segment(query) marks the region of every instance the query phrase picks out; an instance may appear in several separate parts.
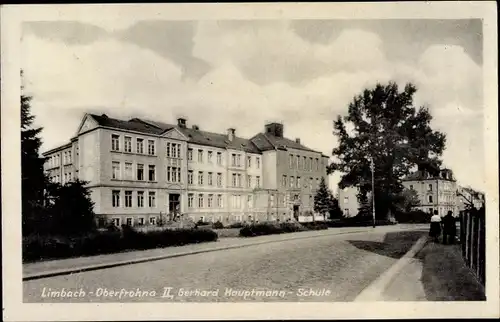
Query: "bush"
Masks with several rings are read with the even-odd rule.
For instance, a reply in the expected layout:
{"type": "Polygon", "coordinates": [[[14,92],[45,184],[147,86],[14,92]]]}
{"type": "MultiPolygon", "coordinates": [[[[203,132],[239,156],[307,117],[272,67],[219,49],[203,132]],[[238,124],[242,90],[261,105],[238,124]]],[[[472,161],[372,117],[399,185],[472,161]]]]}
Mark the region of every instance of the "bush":
{"type": "Polygon", "coordinates": [[[303,226],[309,230],[321,230],[328,229],[328,225],[326,223],[322,222],[308,222],[306,223],[302,223],[303,226]]]}
{"type": "Polygon", "coordinates": [[[244,223],[240,222],[235,222],[237,223],[233,223],[228,226],[228,228],[242,228],[246,225],[244,223]]]}
{"type": "MultiPolygon", "coordinates": [[[[349,217],[325,222],[328,227],[333,227],[337,228],[344,227],[368,227],[373,225],[373,221],[370,217],[362,216],[357,216],[353,217],[349,217]]],[[[389,220],[380,220],[376,219],[375,224],[377,226],[393,225],[397,223],[389,220]]]]}
{"type": "Polygon", "coordinates": [[[128,226],[124,226],[122,231],[113,231],[93,232],[83,236],[74,237],[70,238],[34,235],[23,238],[23,261],[35,261],[40,260],[94,255],[118,252],[128,250],[139,250],[163,247],[178,246],[188,244],[215,241],[218,239],[217,233],[209,229],[182,229],[162,230],[146,232],[139,232],[128,226]]]}
{"type": "Polygon", "coordinates": [[[430,223],[430,219],[432,215],[432,214],[419,210],[416,210],[408,212],[404,213],[405,212],[398,213],[395,215],[395,219],[400,223],[430,223]]]}
{"type": "Polygon", "coordinates": [[[224,228],[224,226],[220,221],[216,221],[216,222],[212,224],[212,228],[215,229],[220,229],[224,228]]]}
{"type": "Polygon", "coordinates": [[[283,223],[275,222],[267,222],[265,223],[249,224],[240,229],[240,236],[245,237],[250,237],[266,235],[288,233],[304,231],[309,230],[301,224],[294,222],[287,222],[283,223]]]}

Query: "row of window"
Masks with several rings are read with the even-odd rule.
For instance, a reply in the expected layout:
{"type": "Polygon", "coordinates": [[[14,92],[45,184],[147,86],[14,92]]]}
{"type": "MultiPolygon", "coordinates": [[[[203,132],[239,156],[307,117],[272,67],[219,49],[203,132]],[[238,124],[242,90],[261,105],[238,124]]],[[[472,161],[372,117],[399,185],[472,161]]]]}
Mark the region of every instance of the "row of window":
{"type": "MultiPolygon", "coordinates": [[[[61,166],[61,154],[56,154],[47,158],[47,163],[49,168],[61,166]]],[[[70,151],[66,151],[62,153],[63,159],[63,165],[70,164],[72,163],[72,152],[70,151]]]]}
{"type": "MultiPolygon", "coordinates": [[[[128,225],[129,226],[141,226],[145,225],[146,222],[144,217],[138,217],[134,222],[134,218],[130,217],[126,217],[125,220],[124,224],[128,225]]],[[[120,217],[113,217],[115,218],[111,218],[111,223],[116,226],[120,227],[122,223],[120,217]]],[[[152,225],[156,225],[157,223],[157,216],[150,216],[149,219],[149,224],[152,225]]],[[[103,222],[98,224],[102,227],[104,224],[103,222]]]]}
{"type": "Polygon", "coordinates": [[[319,164],[320,162],[318,158],[315,158],[309,157],[290,154],[289,157],[289,168],[292,169],[299,169],[307,171],[313,171],[313,168],[315,171],[319,171],[319,164]]]}
{"type": "MultiPolygon", "coordinates": [[[[288,181],[287,175],[283,175],[282,178],[282,187],[287,187],[287,183],[290,188],[301,188],[301,177],[297,177],[291,176],[290,177],[288,181]]],[[[315,186],[314,183],[314,178],[310,177],[309,182],[305,181],[304,182],[304,188],[307,188],[308,186],[312,189],[319,186],[319,178],[315,178],[315,186]]]]}
{"type": "MultiPolygon", "coordinates": [[[[145,139],[141,138],[136,138],[135,143],[135,148],[133,151],[132,137],[128,136],[124,136],[123,145],[123,150],[121,143],[121,136],[116,134],[111,134],[111,151],[122,151],[130,153],[146,154],[145,139]]],[[[155,140],[147,139],[147,155],[155,155],[155,140]]]]}
{"type": "MultiPolygon", "coordinates": [[[[242,158],[242,154],[233,153],[231,156],[231,166],[236,167],[243,167],[242,158]]],[[[247,162],[246,164],[247,168],[252,168],[253,164],[253,160],[255,157],[255,168],[259,170],[261,165],[260,161],[260,157],[256,156],[257,157],[247,156],[247,162]]],[[[197,162],[202,163],[205,161],[205,153],[203,149],[197,149],[197,162]]],[[[211,164],[214,163],[213,157],[215,152],[208,150],[206,156],[206,161],[211,164]]],[[[222,152],[216,152],[216,164],[222,166],[223,164],[223,156],[222,152]]],[[[188,161],[193,161],[194,149],[188,147],[188,161]]]]}
{"type": "MultiPolygon", "coordinates": [[[[147,165],[147,176],[146,178],[145,171],[145,165],[137,162],[136,167],[135,176],[133,169],[134,164],[131,162],[124,162],[124,170],[122,174],[121,162],[116,161],[112,161],[112,179],[119,180],[133,180],[144,181],[147,179],[147,181],[156,181],[156,165],[147,165]]],[[[180,168],[178,168],[179,176],[180,178],[180,168]]],[[[169,171],[170,169],[166,170],[169,171]]]]}
{"type": "MultiPolygon", "coordinates": [[[[142,208],[146,207],[146,205],[150,208],[156,208],[156,191],[148,191],[148,199],[145,205],[145,195],[146,195],[145,191],[129,191],[124,191],[124,202],[123,204],[125,208],[129,208],[133,207],[142,208]]],[[[122,207],[122,192],[119,190],[112,190],[112,206],[116,208],[122,207]]]]}
{"type": "MultiPolygon", "coordinates": [[[[197,207],[200,208],[213,208],[215,207],[220,208],[224,208],[223,197],[221,194],[216,195],[216,197],[212,194],[208,194],[206,200],[207,201],[205,204],[205,195],[203,194],[198,194],[197,197],[197,207]],[[214,197],[216,202],[214,205],[214,197]]],[[[188,194],[188,208],[194,208],[195,206],[195,195],[193,194],[188,194]]]]}
{"type": "Polygon", "coordinates": [[[74,174],[73,172],[67,172],[69,173],[64,173],[62,177],[59,175],[55,175],[50,177],[49,179],[51,182],[62,183],[66,183],[74,180],[75,179],[74,174]],[[61,181],[62,178],[64,181],[61,181]]]}

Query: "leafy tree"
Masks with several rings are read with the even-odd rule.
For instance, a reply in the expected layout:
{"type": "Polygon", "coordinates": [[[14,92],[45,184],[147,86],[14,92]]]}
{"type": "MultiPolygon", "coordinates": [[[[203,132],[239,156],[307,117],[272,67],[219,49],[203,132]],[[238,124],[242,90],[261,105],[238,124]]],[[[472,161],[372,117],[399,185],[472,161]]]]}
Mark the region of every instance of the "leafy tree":
{"type": "Polygon", "coordinates": [[[338,199],[336,198],[331,194],[330,195],[329,206],[330,204],[329,211],[330,219],[337,219],[342,218],[343,214],[342,210],[340,208],[338,199]]]}
{"type": "Polygon", "coordinates": [[[42,142],[39,136],[42,130],[41,127],[33,127],[34,116],[30,112],[31,107],[30,104],[32,97],[22,94],[21,101],[21,189],[23,228],[23,234],[27,234],[32,233],[43,219],[45,192],[44,188],[48,180],[44,172],[44,158],[40,157],[39,150],[42,142]]]}
{"type": "Polygon", "coordinates": [[[331,201],[332,196],[331,192],[327,186],[324,177],[322,177],[320,182],[319,187],[314,198],[314,206],[313,208],[316,213],[320,213],[324,216],[329,213],[332,206],[331,201]]]}
{"type": "Polygon", "coordinates": [[[91,199],[89,189],[84,186],[88,183],[77,179],[76,181],[67,183],[64,185],[56,184],[52,184],[50,189],[51,201],[48,206],[48,210],[50,226],[48,229],[51,234],[64,235],[76,235],[86,233],[92,231],[96,228],[95,215],[93,210],[94,204],[91,199]]]}
{"type": "Polygon", "coordinates": [[[411,189],[403,189],[403,190],[400,194],[396,199],[395,202],[395,206],[396,210],[401,212],[405,212],[407,213],[411,211],[416,207],[420,205],[420,200],[416,191],[411,189]]]}
{"type": "Polygon", "coordinates": [[[403,91],[399,91],[397,84],[391,82],[386,85],[377,84],[374,88],[364,90],[362,94],[355,96],[349,105],[347,116],[339,116],[334,123],[334,135],[338,136],[339,145],[331,152],[336,159],[328,167],[328,173],[341,172],[342,176],[339,184],[340,188],[355,186],[359,188],[358,198],[361,203],[366,201],[366,195],[371,189],[371,177],[370,158],[374,161],[376,213],[378,218],[385,219],[395,210],[395,201],[403,189],[401,179],[416,167],[420,170],[433,174],[438,173],[441,163],[440,157],[445,147],[446,139],[445,134],[431,130],[430,123],[432,117],[426,107],[414,108],[413,103],[413,96],[417,90],[413,84],[407,84],[403,91]]]}

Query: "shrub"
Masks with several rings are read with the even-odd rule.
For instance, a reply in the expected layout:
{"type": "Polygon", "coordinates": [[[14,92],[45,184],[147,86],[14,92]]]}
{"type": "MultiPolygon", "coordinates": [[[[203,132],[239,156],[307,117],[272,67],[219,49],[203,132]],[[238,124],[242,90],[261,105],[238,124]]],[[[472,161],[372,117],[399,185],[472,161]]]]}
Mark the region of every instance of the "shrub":
{"type": "Polygon", "coordinates": [[[430,219],[432,215],[432,214],[419,210],[413,210],[415,211],[397,213],[395,216],[396,220],[401,223],[430,223],[430,219]]]}
{"type": "Polygon", "coordinates": [[[245,226],[244,223],[240,222],[235,222],[237,223],[233,223],[228,226],[228,228],[243,228],[245,226]]]}
{"type": "Polygon", "coordinates": [[[70,238],[60,237],[34,235],[23,238],[23,260],[28,261],[85,256],[112,253],[128,250],[138,250],[172,246],[178,246],[187,244],[214,241],[218,239],[217,233],[209,229],[172,229],[160,230],[145,232],[139,232],[128,226],[124,226],[122,231],[115,231],[93,232],[83,236],[79,236],[70,238]]]}
{"type": "Polygon", "coordinates": [[[322,222],[308,222],[306,223],[302,223],[303,226],[309,230],[321,230],[328,229],[328,225],[326,223],[322,222]]]}
{"type": "Polygon", "coordinates": [[[224,228],[224,226],[220,221],[216,221],[216,222],[212,224],[212,228],[215,229],[220,229],[224,228]]]}
{"type": "Polygon", "coordinates": [[[240,236],[245,237],[249,237],[265,235],[287,233],[304,231],[308,229],[298,223],[292,222],[281,223],[275,222],[267,222],[265,223],[249,224],[240,229],[240,236]]]}
{"type": "MultiPolygon", "coordinates": [[[[337,227],[335,228],[344,227],[368,227],[373,225],[373,221],[370,217],[366,216],[357,216],[353,217],[349,217],[325,222],[328,227],[337,227]]],[[[389,220],[376,220],[375,222],[376,226],[393,225],[397,223],[389,220]]]]}

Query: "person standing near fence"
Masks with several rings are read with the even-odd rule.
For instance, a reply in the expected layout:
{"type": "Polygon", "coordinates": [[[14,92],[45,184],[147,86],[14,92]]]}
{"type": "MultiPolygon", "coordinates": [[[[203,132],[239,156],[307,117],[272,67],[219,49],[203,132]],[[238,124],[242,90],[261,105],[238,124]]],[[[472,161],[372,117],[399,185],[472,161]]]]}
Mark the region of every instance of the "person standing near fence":
{"type": "Polygon", "coordinates": [[[429,235],[432,239],[433,237],[434,242],[439,242],[439,238],[441,234],[441,217],[437,214],[439,213],[435,210],[433,215],[431,218],[430,228],[429,235]]]}
{"type": "Polygon", "coordinates": [[[454,244],[455,240],[456,230],[456,224],[455,219],[453,216],[452,211],[448,211],[447,215],[443,218],[443,244],[454,244]]]}

